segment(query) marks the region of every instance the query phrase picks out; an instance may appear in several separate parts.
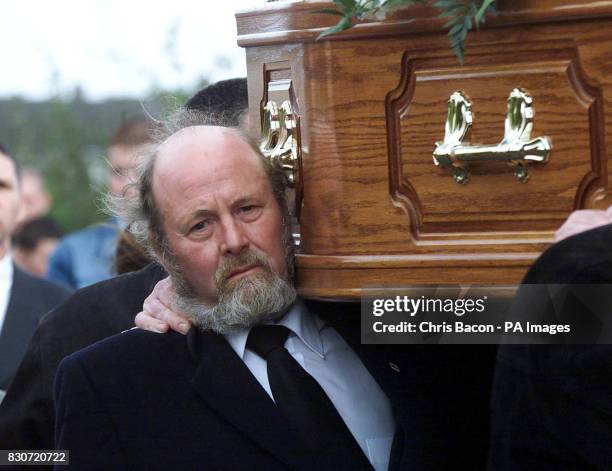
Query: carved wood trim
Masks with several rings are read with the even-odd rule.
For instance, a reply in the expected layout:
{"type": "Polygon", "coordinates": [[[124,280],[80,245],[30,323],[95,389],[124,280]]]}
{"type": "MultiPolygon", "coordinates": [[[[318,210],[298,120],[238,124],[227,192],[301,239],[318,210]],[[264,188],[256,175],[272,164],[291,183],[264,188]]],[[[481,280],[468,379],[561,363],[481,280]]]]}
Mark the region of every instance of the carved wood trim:
{"type": "Polygon", "coordinates": [[[593,206],[596,202],[604,199],[609,195],[608,184],[605,132],[605,121],[603,91],[601,87],[588,77],[581,66],[577,50],[568,70],[568,77],[578,97],[583,99],[588,108],[590,133],[592,172],[584,177],[576,196],[575,209],[593,206]]]}
{"type": "Polygon", "coordinates": [[[374,285],[399,286],[425,284],[472,284],[507,285],[518,284],[524,276],[525,271],[538,256],[539,252],[508,254],[491,254],[487,256],[472,254],[455,254],[447,256],[392,256],[346,257],[297,255],[297,281],[298,291],[302,296],[310,298],[357,300],[362,294],[362,288],[374,285]]]}

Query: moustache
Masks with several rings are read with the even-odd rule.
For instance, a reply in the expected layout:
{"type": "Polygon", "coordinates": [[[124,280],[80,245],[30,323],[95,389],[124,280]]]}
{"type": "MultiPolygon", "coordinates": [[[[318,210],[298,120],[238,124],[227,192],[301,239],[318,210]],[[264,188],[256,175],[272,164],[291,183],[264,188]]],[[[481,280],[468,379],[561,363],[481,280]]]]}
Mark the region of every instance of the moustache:
{"type": "Polygon", "coordinates": [[[265,255],[261,254],[249,249],[237,255],[227,255],[222,258],[214,276],[215,285],[220,292],[222,292],[226,286],[228,277],[239,268],[252,265],[260,267],[271,275],[273,271],[265,255]]]}

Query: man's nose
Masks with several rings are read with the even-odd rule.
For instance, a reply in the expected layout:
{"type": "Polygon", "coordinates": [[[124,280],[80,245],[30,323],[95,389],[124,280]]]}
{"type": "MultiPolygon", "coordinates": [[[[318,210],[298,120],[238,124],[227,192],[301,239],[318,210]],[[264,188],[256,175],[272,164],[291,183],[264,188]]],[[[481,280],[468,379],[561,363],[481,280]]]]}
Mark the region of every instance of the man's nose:
{"type": "Polygon", "coordinates": [[[226,254],[230,253],[235,254],[239,253],[248,246],[249,240],[243,226],[240,221],[237,221],[233,218],[229,218],[225,221],[222,221],[221,228],[222,226],[220,245],[221,253],[226,254]]]}

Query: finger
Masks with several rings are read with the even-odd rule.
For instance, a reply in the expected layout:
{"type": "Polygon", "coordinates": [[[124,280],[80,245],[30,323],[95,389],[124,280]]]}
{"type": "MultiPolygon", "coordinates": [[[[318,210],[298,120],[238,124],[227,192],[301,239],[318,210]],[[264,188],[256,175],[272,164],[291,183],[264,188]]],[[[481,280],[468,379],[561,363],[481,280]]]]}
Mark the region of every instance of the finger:
{"type": "Polygon", "coordinates": [[[167,306],[166,306],[157,299],[150,299],[143,307],[143,312],[148,315],[162,322],[168,323],[168,317],[172,318],[173,316],[167,306]]]}
{"type": "Polygon", "coordinates": [[[146,309],[144,309],[144,313],[147,314],[161,322],[166,323],[173,330],[185,334],[189,331],[191,324],[190,320],[185,314],[176,311],[167,307],[157,300],[155,299],[149,302],[146,309]]]}
{"type": "Polygon", "coordinates": [[[143,304],[143,312],[148,315],[160,321],[164,321],[162,315],[163,309],[166,307],[156,298],[148,297],[143,304]]]}
{"type": "Polygon", "coordinates": [[[154,318],[148,315],[143,312],[136,314],[135,321],[136,326],[144,330],[146,330],[159,333],[163,333],[167,332],[169,327],[167,323],[161,322],[154,318]]]}
{"type": "Polygon", "coordinates": [[[190,320],[186,318],[182,315],[169,309],[164,308],[163,317],[172,330],[176,331],[183,334],[187,334],[191,326],[190,320]]]}
{"type": "MultiPolygon", "coordinates": [[[[185,334],[189,331],[191,324],[189,317],[174,307],[174,302],[173,288],[170,279],[168,278],[157,282],[152,292],[145,300],[143,304],[143,314],[166,324],[173,330],[185,334]]],[[[147,326],[150,321],[144,318],[142,322],[147,322],[147,326]]]]}

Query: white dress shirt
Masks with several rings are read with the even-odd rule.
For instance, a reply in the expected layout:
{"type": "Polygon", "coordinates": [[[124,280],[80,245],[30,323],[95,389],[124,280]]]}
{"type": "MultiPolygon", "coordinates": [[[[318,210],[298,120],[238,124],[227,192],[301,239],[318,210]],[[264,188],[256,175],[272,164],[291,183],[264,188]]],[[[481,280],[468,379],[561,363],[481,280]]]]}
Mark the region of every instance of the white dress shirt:
{"type": "MultiPolygon", "coordinates": [[[[289,328],[291,332],[284,346],[292,356],[321,386],[328,396],[376,471],[386,470],[388,466],[392,441],[395,427],[390,402],[377,383],[367,370],[357,355],[333,328],[308,311],[304,304],[298,301],[290,311],[277,323],[289,328]]],[[[245,347],[249,331],[245,329],[225,335],[228,342],[268,394],[273,399],[268,379],[266,361],[245,347]]]]}
{"type": "Polygon", "coordinates": [[[4,323],[9,302],[13,280],[13,266],[12,257],[8,253],[0,259],[0,333],[4,323]]]}

